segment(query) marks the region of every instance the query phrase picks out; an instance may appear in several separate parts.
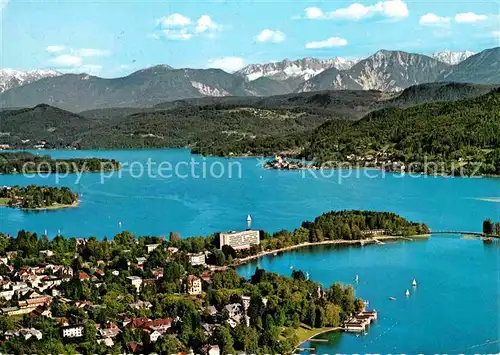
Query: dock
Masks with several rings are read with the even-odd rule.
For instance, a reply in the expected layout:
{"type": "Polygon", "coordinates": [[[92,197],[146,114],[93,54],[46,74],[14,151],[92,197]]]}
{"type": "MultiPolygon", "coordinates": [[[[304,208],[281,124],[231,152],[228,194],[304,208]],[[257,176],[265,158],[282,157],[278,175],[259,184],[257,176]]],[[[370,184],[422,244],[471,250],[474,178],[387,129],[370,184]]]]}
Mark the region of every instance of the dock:
{"type": "Polygon", "coordinates": [[[365,332],[367,328],[373,321],[377,320],[378,315],[376,310],[364,310],[350,318],[344,325],[343,329],[347,332],[354,332],[358,333],[361,332],[365,332]]]}

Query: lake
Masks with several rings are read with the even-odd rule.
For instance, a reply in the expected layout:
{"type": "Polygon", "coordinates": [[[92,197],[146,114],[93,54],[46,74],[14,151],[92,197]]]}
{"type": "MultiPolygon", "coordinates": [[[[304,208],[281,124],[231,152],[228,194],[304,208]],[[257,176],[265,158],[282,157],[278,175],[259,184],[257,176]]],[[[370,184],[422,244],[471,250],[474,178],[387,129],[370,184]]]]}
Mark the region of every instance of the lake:
{"type": "MultiPolygon", "coordinates": [[[[84,174],[78,182],[76,176],[27,177],[16,175],[0,176],[0,185],[28,184],[65,185],[81,195],[81,205],[77,208],[53,211],[29,212],[0,207],[0,231],[12,233],[24,229],[41,233],[45,231],[52,237],[59,231],[66,236],[83,236],[111,237],[121,230],[128,230],[139,235],[167,235],[171,231],[180,232],[182,236],[206,235],[214,232],[246,228],[246,215],[252,215],[252,228],[264,229],[270,232],[298,227],[302,221],[311,219],[329,210],[360,209],[395,212],[411,220],[427,223],[432,230],[454,230],[481,231],[484,218],[500,221],[500,178],[449,178],[424,176],[414,177],[371,170],[356,170],[348,177],[346,171],[309,172],[264,170],[256,158],[234,159],[208,158],[190,155],[186,149],[172,150],[88,151],[42,151],[56,158],[79,157],[95,157],[112,158],[126,164],[121,172],[108,177],[97,174],[84,174]]],[[[457,237],[435,236],[427,241],[391,243],[381,246],[303,249],[273,257],[269,256],[240,268],[239,272],[245,276],[251,275],[257,266],[289,276],[290,266],[309,272],[311,278],[327,286],[336,281],[351,284],[358,273],[360,280],[356,287],[358,296],[370,300],[370,307],[379,310],[379,319],[369,330],[366,336],[332,333],[325,336],[329,343],[314,343],[319,353],[436,353],[499,353],[500,319],[498,310],[500,302],[500,256],[498,242],[486,246],[479,240],[464,240],[457,237]],[[420,285],[414,290],[410,284],[414,276],[420,285]],[[404,294],[408,287],[412,294],[408,299],[404,294]],[[397,297],[395,301],[388,301],[389,296],[397,297]]]]}
{"type": "Polygon", "coordinates": [[[370,326],[366,335],[331,333],[318,338],[329,339],[328,343],[305,343],[303,347],[315,347],[317,354],[353,353],[358,354],[434,354],[438,353],[457,354],[500,353],[499,279],[500,269],[500,242],[487,245],[480,240],[465,240],[458,237],[435,236],[426,241],[402,242],[356,247],[320,247],[298,250],[276,256],[268,256],[239,268],[239,273],[246,277],[251,276],[257,267],[289,276],[292,267],[309,273],[311,279],[320,282],[326,287],[337,281],[354,285],[357,295],[369,301],[369,308],[378,310],[378,320],[370,326]],[[415,277],[418,284],[415,289],[410,285],[415,277]],[[410,290],[410,297],[405,296],[406,289],[410,290]],[[359,275],[359,283],[355,282],[355,275],[359,275]],[[393,302],[388,297],[396,297],[393,302]]]}
{"type": "Polygon", "coordinates": [[[54,211],[28,212],[0,207],[0,228],[3,232],[16,233],[21,228],[42,233],[46,230],[52,238],[59,231],[66,236],[84,236],[111,237],[123,229],[141,235],[167,235],[171,231],[180,232],[182,236],[206,235],[214,232],[246,228],[246,215],[251,214],[253,221],[252,227],[272,231],[297,228],[303,220],[309,220],[329,210],[350,209],[365,209],[395,212],[411,220],[425,222],[435,231],[445,229],[480,231],[483,220],[488,217],[500,221],[500,193],[500,179],[491,178],[477,179],[421,176],[417,178],[373,171],[353,171],[351,177],[340,178],[345,172],[339,171],[317,172],[317,177],[306,171],[279,171],[262,169],[255,158],[235,159],[205,158],[189,154],[188,149],[172,150],[71,151],[34,151],[39,154],[49,154],[56,158],[81,157],[94,157],[113,158],[128,164],[121,172],[101,181],[101,174],[84,174],[79,182],[76,175],[61,177],[55,176],[30,178],[17,175],[0,175],[0,185],[26,184],[65,185],[81,195],[81,205],[77,208],[54,211]],[[159,176],[158,169],[161,162],[179,167],[177,177],[159,176]],[[192,158],[200,166],[205,163],[207,172],[204,179],[201,169],[195,169],[194,174],[184,164],[190,163],[192,158]],[[154,164],[151,174],[146,173],[148,159],[154,164]],[[215,176],[210,176],[211,166],[215,176]],[[139,176],[142,168],[145,176],[139,176]]]}

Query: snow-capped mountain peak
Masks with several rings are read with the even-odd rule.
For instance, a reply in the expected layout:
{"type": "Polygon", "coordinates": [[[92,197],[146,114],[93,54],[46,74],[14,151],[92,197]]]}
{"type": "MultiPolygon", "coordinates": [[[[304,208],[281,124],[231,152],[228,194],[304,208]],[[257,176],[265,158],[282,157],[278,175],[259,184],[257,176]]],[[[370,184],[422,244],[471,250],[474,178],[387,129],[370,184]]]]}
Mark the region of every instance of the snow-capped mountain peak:
{"type": "Polygon", "coordinates": [[[21,71],[8,68],[3,68],[5,69],[0,69],[0,93],[9,90],[9,89],[27,84],[37,81],[43,78],[57,76],[62,74],[54,70],[45,70],[41,69],[37,70],[21,71]]]}
{"type": "Polygon", "coordinates": [[[279,62],[274,62],[262,64],[251,64],[238,71],[237,73],[245,76],[250,81],[252,81],[262,77],[265,77],[281,81],[291,79],[298,79],[307,80],[329,68],[335,68],[341,70],[346,70],[352,67],[358,60],[353,58],[353,60],[342,58],[319,59],[307,57],[302,59],[294,60],[286,59],[279,62]]]}
{"type": "Polygon", "coordinates": [[[430,56],[438,60],[447,64],[454,65],[458,64],[462,62],[471,56],[477,53],[469,51],[467,51],[453,52],[448,50],[444,50],[446,51],[432,53],[430,56]]]}

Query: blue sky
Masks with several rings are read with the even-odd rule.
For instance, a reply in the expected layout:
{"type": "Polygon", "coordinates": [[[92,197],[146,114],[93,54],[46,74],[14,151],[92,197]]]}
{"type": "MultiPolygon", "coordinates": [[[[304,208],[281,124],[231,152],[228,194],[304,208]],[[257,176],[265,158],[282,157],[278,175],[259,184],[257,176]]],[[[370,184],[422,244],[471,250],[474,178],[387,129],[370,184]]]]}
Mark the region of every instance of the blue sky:
{"type": "Polygon", "coordinates": [[[135,70],[158,64],[168,64],[174,67],[220,67],[230,72],[246,64],[307,57],[361,57],[370,55],[379,49],[395,49],[421,53],[429,53],[446,49],[478,51],[500,45],[500,1],[468,0],[412,1],[408,0],[306,1],[293,0],[285,1],[175,1],[57,0],[0,0],[1,24],[1,67],[25,70],[42,68],[60,70],[66,72],[87,72],[107,77],[123,76],[135,70]]]}

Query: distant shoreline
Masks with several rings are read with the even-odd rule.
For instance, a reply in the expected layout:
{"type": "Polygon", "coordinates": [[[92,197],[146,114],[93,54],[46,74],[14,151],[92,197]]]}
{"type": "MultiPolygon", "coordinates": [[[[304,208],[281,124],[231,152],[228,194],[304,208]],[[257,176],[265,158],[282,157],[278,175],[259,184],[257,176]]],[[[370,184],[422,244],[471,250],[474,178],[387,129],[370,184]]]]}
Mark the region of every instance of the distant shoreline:
{"type": "Polygon", "coordinates": [[[428,238],[432,234],[424,234],[407,237],[399,236],[381,236],[364,239],[356,240],[327,240],[319,242],[307,242],[291,246],[273,250],[269,251],[264,251],[257,254],[236,260],[233,264],[233,266],[241,266],[246,264],[253,260],[258,259],[265,256],[307,247],[315,246],[332,245],[356,245],[377,244],[383,241],[402,241],[400,240],[412,241],[415,239],[424,238],[428,238]]]}
{"type": "Polygon", "coordinates": [[[28,212],[31,211],[37,211],[54,210],[79,207],[78,206],[80,205],[80,200],[76,201],[71,204],[56,204],[49,206],[33,208],[23,208],[16,206],[10,206],[6,203],[0,203],[0,207],[7,207],[17,209],[28,212]]]}

